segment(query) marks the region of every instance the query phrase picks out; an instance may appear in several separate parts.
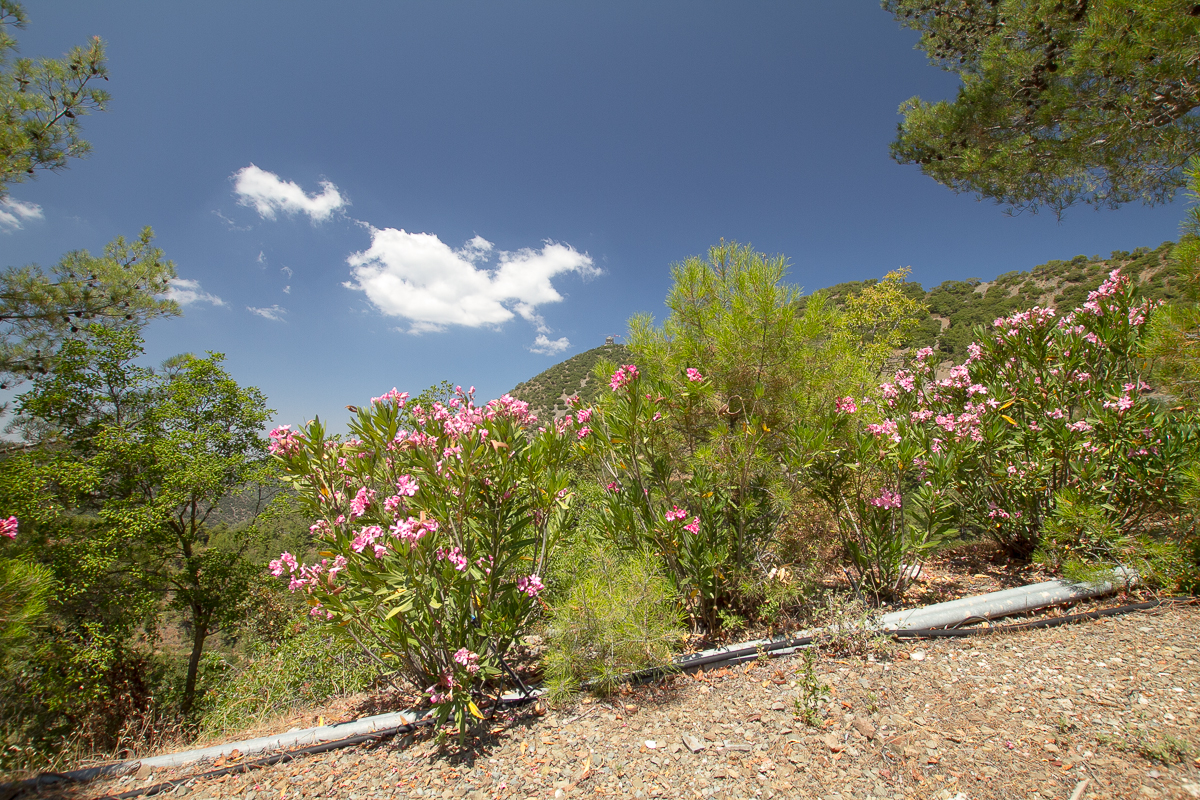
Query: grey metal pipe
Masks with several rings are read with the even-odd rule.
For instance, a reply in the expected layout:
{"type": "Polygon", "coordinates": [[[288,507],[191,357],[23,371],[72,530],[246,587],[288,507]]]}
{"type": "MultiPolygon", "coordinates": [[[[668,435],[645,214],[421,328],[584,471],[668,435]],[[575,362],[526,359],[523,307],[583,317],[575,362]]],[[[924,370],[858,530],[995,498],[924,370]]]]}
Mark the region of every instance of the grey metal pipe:
{"type": "Polygon", "coordinates": [[[1134,585],[1137,579],[1136,573],[1119,567],[1110,579],[1085,583],[1074,583],[1063,580],[1055,580],[932,605],[921,608],[890,613],[880,618],[879,627],[884,630],[905,630],[949,627],[973,618],[991,619],[1110,594],[1122,586],[1134,585]]]}

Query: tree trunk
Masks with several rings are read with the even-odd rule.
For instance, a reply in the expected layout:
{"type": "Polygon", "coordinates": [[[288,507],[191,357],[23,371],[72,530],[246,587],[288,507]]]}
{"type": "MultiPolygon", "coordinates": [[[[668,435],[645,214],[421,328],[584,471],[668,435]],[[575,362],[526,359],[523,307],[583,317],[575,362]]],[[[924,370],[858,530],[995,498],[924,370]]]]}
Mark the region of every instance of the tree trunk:
{"type": "Polygon", "coordinates": [[[196,686],[198,678],[198,669],[204,646],[208,633],[208,617],[197,609],[193,609],[193,639],[192,648],[189,660],[184,693],[181,704],[181,712],[185,718],[190,715],[195,702],[196,686]]]}

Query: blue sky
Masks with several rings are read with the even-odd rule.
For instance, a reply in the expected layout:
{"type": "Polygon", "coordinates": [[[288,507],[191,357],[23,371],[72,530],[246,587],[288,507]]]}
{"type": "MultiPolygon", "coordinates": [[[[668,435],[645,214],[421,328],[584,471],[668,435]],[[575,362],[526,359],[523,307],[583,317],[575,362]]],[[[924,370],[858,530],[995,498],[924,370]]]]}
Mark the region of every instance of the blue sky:
{"type": "Polygon", "coordinates": [[[933,100],[954,95],[956,78],[927,65],[914,40],[871,0],[760,2],[424,2],[91,3],[29,1],[30,27],[18,34],[22,56],[55,56],[97,34],[109,45],[111,110],[83,121],[95,152],[67,170],[12,188],[11,200],[41,211],[0,226],[0,266],[54,262],[68,249],[91,249],[150,224],[183,281],[184,317],[153,323],[146,331],[148,359],[156,362],[178,352],[222,351],[235,378],[265,391],[280,423],[346,419],[344,408],[394,387],[415,392],[442,379],[477,387],[481,398],[495,397],[562,358],[600,344],[639,310],[662,316],[671,265],[725,237],[791,257],[791,280],[810,290],[907,266],[926,287],[948,279],[993,276],[1055,259],[1156,245],[1176,236],[1184,205],[1070,210],[1060,223],[1051,214],[1007,216],[1002,208],[951,192],[887,156],[901,102],[914,95],[933,100]]]}

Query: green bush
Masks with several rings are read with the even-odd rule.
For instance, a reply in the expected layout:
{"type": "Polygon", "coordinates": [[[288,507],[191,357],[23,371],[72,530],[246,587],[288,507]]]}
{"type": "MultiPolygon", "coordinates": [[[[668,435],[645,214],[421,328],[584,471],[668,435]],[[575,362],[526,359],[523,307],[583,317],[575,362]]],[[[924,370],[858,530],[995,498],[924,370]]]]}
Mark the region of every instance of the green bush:
{"type": "Polygon", "coordinates": [[[548,645],[544,664],[551,701],[566,699],[586,684],[600,695],[613,691],[628,672],[670,663],[674,647],[683,639],[684,629],[680,604],[657,558],[648,552],[626,553],[597,546],[576,579],[550,607],[548,645]]]}
{"type": "Polygon", "coordinates": [[[338,696],[365,690],[376,684],[381,676],[380,667],[353,644],[339,637],[327,626],[307,623],[301,632],[277,645],[263,645],[253,650],[245,667],[209,696],[200,724],[200,735],[217,736],[244,729],[270,718],[338,696]]]}

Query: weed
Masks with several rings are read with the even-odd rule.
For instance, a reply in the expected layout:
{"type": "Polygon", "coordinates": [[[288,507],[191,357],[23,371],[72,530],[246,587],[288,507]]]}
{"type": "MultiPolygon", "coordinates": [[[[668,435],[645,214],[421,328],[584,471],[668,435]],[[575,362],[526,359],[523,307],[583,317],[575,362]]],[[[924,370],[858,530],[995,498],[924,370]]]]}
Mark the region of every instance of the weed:
{"type": "Polygon", "coordinates": [[[1158,737],[1145,730],[1129,726],[1123,735],[1100,732],[1095,736],[1099,743],[1109,745],[1120,751],[1137,753],[1147,760],[1165,765],[1180,763],[1187,759],[1193,751],[1192,744],[1168,733],[1158,737]]]}
{"type": "Polygon", "coordinates": [[[830,687],[819,679],[816,674],[815,665],[817,658],[817,653],[815,649],[809,648],[804,651],[803,663],[797,675],[799,692],[794,701],[794,714],[810,727],[818,727],[820,723],[818,712],[821,701],[830,695],[830,687]]]}
{"type": "Polygon", "coordinates": [[[824,606],[815,615],[816,624],[824,627],[826,637],[820,647],[834,655],[880,660],[889,660],[895,645],[890,638],[880,632],[877,622],[877,613],[860,600],[837,595],[828,597],[824,606]]]}

